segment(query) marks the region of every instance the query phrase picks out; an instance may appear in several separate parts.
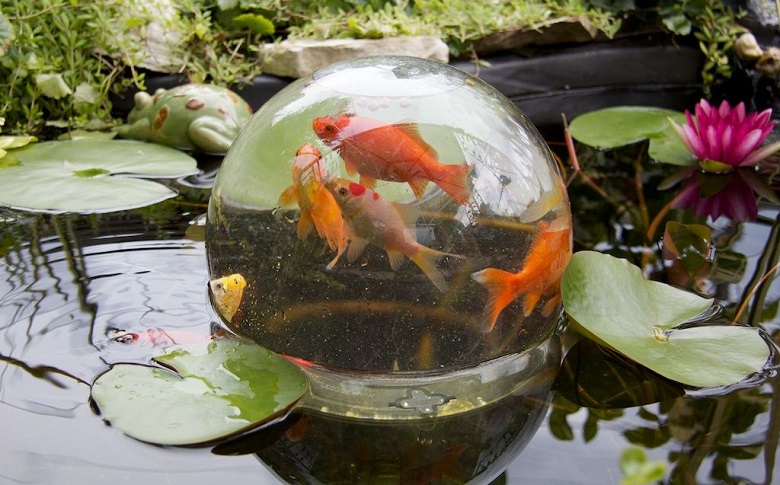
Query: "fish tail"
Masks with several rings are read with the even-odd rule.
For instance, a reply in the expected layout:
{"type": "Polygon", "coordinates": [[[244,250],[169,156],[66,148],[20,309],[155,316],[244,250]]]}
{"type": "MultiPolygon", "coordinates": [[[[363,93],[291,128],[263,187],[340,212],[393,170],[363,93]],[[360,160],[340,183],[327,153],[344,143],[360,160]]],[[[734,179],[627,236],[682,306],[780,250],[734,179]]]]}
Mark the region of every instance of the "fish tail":
{"type": "Polygon", "coordinates": [[[497,321],[499,315],[507,305],[513,301],[519,295],[514,282],[516,275],[496,268],[487,268],[472,274],[472,279],[486,287],[488,294],[485,310],[485,314],[488,318],[488,324],[485,330],[485,333],[492,331],[497,321]]]}
{"type": "Polygon", "coordinates": [[[467,178],[472,169],[471,165],[463,164],[465,165],[448,165],[443,177],[438,180],[434,180],[435,183],[459,204],[464,204],[469,198],[471,194],[468,184],[467,178]]]}
{"type": "Polygon", "coordinates": [[[437,268],[436,264],[441,257],[450,256],[462,258],[462,256],[441,252],[424,246],[420,246],[416,254],[410,257],[410,258],[442,293],[448,292],[448,285],[442,272],[437,268]]]}

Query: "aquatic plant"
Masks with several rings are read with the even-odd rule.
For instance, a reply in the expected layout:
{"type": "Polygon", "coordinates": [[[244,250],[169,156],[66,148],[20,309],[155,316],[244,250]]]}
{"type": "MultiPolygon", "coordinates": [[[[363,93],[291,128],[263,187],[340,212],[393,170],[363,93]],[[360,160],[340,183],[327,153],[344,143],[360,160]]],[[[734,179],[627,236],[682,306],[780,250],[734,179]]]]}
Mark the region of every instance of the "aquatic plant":
{"type": "Polygon", "coordinates": [[[302,397],[308,386],[306,378],[296,365],[280,356],[249,341],[232,338],[218,338],[188,345],[169,348],[163,355],[155,357],[154,361],[168,369],[130,364],[117,364],[97,379],[92,387],[92,395],[106,420],[127,434],[141,440],[154,443],[182,445],[208,442],[254,428],[283,413],[302,397]],[[154,419],[150,419],[150,410],[154,410],[154,419]]]}
{"type": "Polygon", "coordinates": [[[757,217],[756,194],[778,203],[776,195],[763,179],[756,174],[756,165],[780,150],[780,142],[761,146],[774,127],[770,108],[761,112],[746,113],[744,102],[732,107],[724,100],[717,109],[703,99],[695,106],[695,118],[687,109],[685,113],[687,122],[681,126],[671,119],[671,125],[696,159],[694,165],[681,171],[668,179],[662,186],[668,187],[682,181],[682,188],[671,204],[676,208],[693,208],[696,217],[709,216],[715,219],[724,216],[738,221],[751,220],[757,217]]]}
{"type": "MultiPolygon", "coordinates": [[[[147,206],[176,196],[177,192],[162,184],[141,178],[174,178],[198,172],[195,159],[178,150],[160,145],[129,140],[118,140],[90,138],[36,143],[12,149],[0,160],[0,206],[35,212],[59,213],[64,212],[101,213],[147,206]]],[[[25,137],[0,137],[0,148],[4,139],[17,140],[25,137]]]]}

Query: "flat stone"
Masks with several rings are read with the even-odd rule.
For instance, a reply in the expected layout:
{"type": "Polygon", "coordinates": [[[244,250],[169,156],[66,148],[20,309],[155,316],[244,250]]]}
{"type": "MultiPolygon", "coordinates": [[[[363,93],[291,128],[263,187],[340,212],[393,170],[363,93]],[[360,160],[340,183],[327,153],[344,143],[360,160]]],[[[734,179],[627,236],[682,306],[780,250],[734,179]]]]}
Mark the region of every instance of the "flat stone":
{"type": "Polygon", "coordinates": [[[510,28],[490,34],[485,37],[474,42],[473,46],[476,54],[487,54],[502,51],[507,51],[530,45],[546,45],[590,42],[604,36],[586,17],[568,17],[554,20],[534,30],[527,27],[510,28]]]}
{"type": "Polygon", "coordinates": [[[436,36],[405,36],[376,39],[336,39],[316,41],[312,40],[286,40],[279,43],[266,44],[263,49],[265,60],[263,67],[263,73],[284,77],[298,78],[306,75],[313,71],[338,61],[373,55],[406,55],[435,60],[445,63],[449,61],[448,45],[436,36]]]}

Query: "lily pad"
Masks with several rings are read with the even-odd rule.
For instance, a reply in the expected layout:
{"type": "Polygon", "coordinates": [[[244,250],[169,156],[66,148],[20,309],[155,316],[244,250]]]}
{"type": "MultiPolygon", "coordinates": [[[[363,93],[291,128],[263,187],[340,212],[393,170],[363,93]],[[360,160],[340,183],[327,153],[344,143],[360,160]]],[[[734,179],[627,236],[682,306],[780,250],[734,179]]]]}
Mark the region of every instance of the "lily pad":
{"type": "Polygon", "coordinates": [[[663,376],[686,385],[697,387],[713,387],[731,385],[763,370],[770,356],[769,347],[756,328],[733,325],[704,325],[680,327],[708,310],[713,301],[659,282],[646,280],[638,267],[632,265],[627,261],[593,251],[582,251],[574,255],[564,274],[562,281],[562,299],[567,313],[582,330],[584,334],[663,376]]]}
{"type": "Polygon", "coordinates": [[[682,112],[652,107],[620,106],[589,112],[575,118],[569,126],[572,137],[578,141],[596,148],[612,149],[649,139],[648,153],[651,158],[664,163],[687,166],[696,161],[671,126],[670,119],[679,124],[686,124],[686,117],[682,112]]]}
{"type": "Polygon", "coordinates": [[[126,434],[140,440],[157,444],[186,445],[205,443],[228,437],[254,428],[279,416],[294,405],[307,390],[307,381],[303,373],[297,366],[278,355],[249,341],[221,337],[211,341],[171,348],[163,355],[153,360],[171,369],[129,364],[117,364],[97,379],[92,388],[92,397],[106,420],[126,434]]]}
{"type": "Polygon", "coordinates": [[[33,144],[8,152],[19,163],[0,169],[0,205],[30,211],[98,213],[129,209],[149,205],[175,196],[176,192],[159,183],[134,177],[172,178],[197,173],[197,164],[195,159],[177,150],[159,145],[129,140],[79,139],[66,141],[52,141],[33,144]]]}

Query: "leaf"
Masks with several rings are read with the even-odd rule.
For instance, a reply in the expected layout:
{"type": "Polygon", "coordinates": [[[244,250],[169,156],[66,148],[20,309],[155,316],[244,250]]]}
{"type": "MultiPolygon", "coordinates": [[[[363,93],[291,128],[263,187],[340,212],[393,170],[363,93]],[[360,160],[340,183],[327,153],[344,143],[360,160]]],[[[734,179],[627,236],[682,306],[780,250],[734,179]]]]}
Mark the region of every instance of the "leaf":
{"type": "Polygon", "coordinates": [[[262,15],[247,13],[235,16],[232,20],[233,27],[240,29],[245,28],[255,33],[263,35],[272,35],[275,31],[274,24],[268,19],[262,15]]]}
{"type": "Polygon", "coordinates": [[[713,387],[733,384],[754,373],[762,371],[770,355],[769,348],[756,328],[712,325],[676,328],[707,311],[712,304],[712,300],[657,282],[646,280],[638,267],[632,265],[627,261],[593,251],[582,251],[574,255],[564,274],[562,282],[562,299],[567,313],[586,335],[663,376],[686,385],[698,387],[713,387]]]}
{"type": "Polygon", "coordinates": [[[179,177],[198,172],[195,159],[177,150],[156,144],[127,140],[80,139],[67,141],[53,141],[33,144],[8,152],[20,163],[0,169],[0,205],[28,211],[98,213],[146,206],[175,196],[176,192],[159,183],[135,178],[114,176],[118,174],[132,174],[136,176],[163,178],[179,177]],[[112,174],[111,176],[83,177],[90,173],[112,174]]]}
{"type": "Polygon", "coordinates": [[[579,116],[572,121],[569,127],[572,136],[578,141],[597,148],[615,148],[639,142],[646,139],[650,142],[648,150],[649,156],[658,161],[678,165],[691,165],[695,160],[671,126],[669,119],[683,125],[686,121],[684,114],[677,111],[650,107],[619,106],[590,112],[579,116]]]}
{"type": "Polygon", "coordinates": [[[297,366],[278,355],[249,341],[230,338],[221,338],[210,341],[175,347],[153,360],[173,370],[130,364],[117,364],[97,379],[92,388],[92,397],[106,420],[126,434],[140,440],[157,444],[186,445],[205,443],[228,437],[257,427],[280,415],[294,405],[304,394],[308,385],[304,374],[297,366]]]}
{"type": "Polygon", "coordinates": [[[621,485],[647,485],[656,483],[664,478],[666,471],[666,463],[662,461],[649,461],[645,453],[644,449],[632,446],[622,451],[619,461],[619,465],[624,477],[621,481],[621,485]]]}
{"type": "Polygon", "coordinates": [[[88,83],[82,83],[76,87],[74,95],[74,105],[78,108],[86,105],[91,106],[100,103],[100,92],[88,83]]]}
{"type": "Polygon", "coordinates": [[[680,287],[688,287],[692,285],[697,285],[709,275],[711,266],[712,252],[711,242],[712,238],[711,232],[707,226],[692,224],[684,224],[673,221],[666,223],[663,239],[663,257],[667,265],[667,280],[680,287]]]}
{"type": "Polygon", "coordinates": [[[56,99],[60,99],[73,93],[72,90],[63,79],[61,74],[39,74],[34,77],[37,85],[45,96],[56,99]]]}
{"type": "Polygon", "coordinates": [[[0,57],[2,57],[7,53],[9,48],[12,44],[15,37],[13,26],[11,24],[1,12],[0,14],[0,57]]]}

